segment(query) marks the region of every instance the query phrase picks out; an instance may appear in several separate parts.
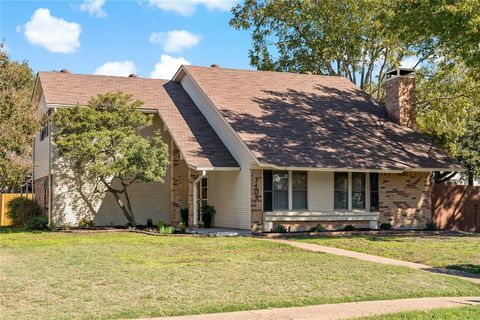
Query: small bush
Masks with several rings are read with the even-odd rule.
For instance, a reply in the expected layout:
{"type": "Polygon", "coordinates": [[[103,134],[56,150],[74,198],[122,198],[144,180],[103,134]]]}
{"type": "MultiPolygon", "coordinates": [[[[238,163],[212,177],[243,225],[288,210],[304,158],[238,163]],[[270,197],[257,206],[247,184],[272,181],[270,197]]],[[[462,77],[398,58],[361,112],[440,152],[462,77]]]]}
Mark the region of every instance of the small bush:
{"type": "Polygon", "coordinates": [[[186,232],[186,226],[184,222],[180,222],[179,225],[179,230],[181,234],[185,234],[186,232]]]}
{"type": "Polygon", "coordinates": [[[47,230],[48,228],[48,219],[47,217],[43,215],[38,215],[40,216],[35,216],[28,219],[25,224],[25,228],[29,230],[47,230]]]}
{"type": "Polygon", "coordinates": [[[166,225],[159,227],[159,233],[164,234],[173,234],[175,230],[174,229],[172,226],[164,226],[166,225]]]}
{"type": "Polygon", "coordinates": [[[392,225],[389,223],[381,223],[379,227],[382,230],[388,230],[392,229],[392,225]]]}
{"type": "Polygon", "coordinates": [[[184,226],[188,226],[188,217],[189,209],[187,208],[181,208],[180,211],[181,217],[181,221],[186,225],[184,226]]]}
{"type": "Polygon", "coordinates": [[[437,230],[437,226],[435,222],[431,220],[429,220],[428,222],[427,220],[426,226],[426,230],[433,231],[433,230],[437,230]]]}
{"type": "Polygon", "coordinates": [[[318,224],[317,225],[311,228],[310,231],[315,232],[321,232],[325,231],[325,229],[322,225],[318,224]]]}
{"type": "Polygon", "coordinates": [[[346,231],[354,231],[358,229],[354,226],[352,225],[346,225],[343,230],[346,231]]]}
{"type": "Polygon", "coordinates": [[[153,225],[153,220],[150,218],[148,218],[146,222],[146,227],[149,228],[153,228],[154,224],[153,225]]]}
{"type": "Polygon", "coordinates": [[[278,233],[286,233],[287,231],[286,227],[282,224],[280,224],[276,225],[273,229],[273,232],[278,233]]]}
{"type": "Polygon", "coordinates": [[[26,223],[30,218],[41,215],[41,210],[38,206],[33,200],[21,197],[10,200],[8,203],[8,216],[12,223],[12,226],[16,227],[25,226],[26,223]]]}
{"type": "Polygon", "coordinates": [[[160,229],[160,228],[165,226],[166,225],[164,221],[161,219],[159,220],[158,220],[157,224],[157,228],[160,229]]]}
{"type": "Polygon", "coordinates": [[[82,218],[78,223],[78,227],[80,228],[84,228],[93,227],[94,225],[94,221],[92,219],[82,218]]]}

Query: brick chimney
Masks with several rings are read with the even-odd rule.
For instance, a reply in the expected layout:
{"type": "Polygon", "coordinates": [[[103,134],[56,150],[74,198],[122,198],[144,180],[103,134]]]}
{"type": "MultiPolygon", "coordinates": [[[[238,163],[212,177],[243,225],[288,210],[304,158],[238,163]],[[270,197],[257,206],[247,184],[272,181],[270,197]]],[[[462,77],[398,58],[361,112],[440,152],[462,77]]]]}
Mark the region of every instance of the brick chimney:
{"type": "Polygon", "coordinates": [[[385,81],[384,86],[386,97],[385,105],[386,107],[388,116],[397,123],[403,126],[407,126],[411,128],[415,128],[416,122],[416,109],[415,105],[416,103],[415,90],[416,86],[415,83],[414,70],[407,68],[397,68],[386,72],[386,76],[387,80],[385,81]]]}

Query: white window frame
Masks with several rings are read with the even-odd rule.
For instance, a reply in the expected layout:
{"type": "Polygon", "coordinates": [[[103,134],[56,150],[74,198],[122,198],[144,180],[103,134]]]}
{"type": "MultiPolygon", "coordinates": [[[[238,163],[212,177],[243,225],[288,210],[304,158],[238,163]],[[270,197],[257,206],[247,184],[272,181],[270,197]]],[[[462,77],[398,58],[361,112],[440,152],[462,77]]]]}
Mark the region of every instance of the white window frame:
{"type": "Polygon", "coordinates": [[[347,178],[348,180],[347,184],[348,186],[348,196],[347,194],[348,200],[348,209],[336,209],[335,206],[335,191],[334,193],[332,206],[334,211],[353,211],[366,212],[370,212],[370,186],[369,173],[367,172],[355,172],[358,173],[363,173],[365,176],[365,208],[363,209],[353,209],[352,200],[353,191],[352,184],[352,172],[348,172],[347,178]]]}
{"type": "MultiPolygon", "coordinates": [[[[277,172],[288,172],[288,186],[287,190],[288,198],[288,211],[293,211],[293,171],[295,170],[274,170],[272,169],[267,171],[272,171],[272,179],[276,171],[277,172]]],[[[308,180],[309,179],[308,175],[308,171],[302,170],[297,170],[300,172],[305,172],[307,176],[307,184],[306,188],[307,196],[307,207],[304,209],[295,209],[295,211],[309,210],[309,206],[308,195],[310,191],[309,189],[308,180]]],[[[286,211],[284,210],[276,210],[274,206],[275,201],[274,203],[275,192],[274,187],[272,181],[272,212],[279,211],[286,211]]],[[[264,201],[263,196],[262,197],[262,208],[264,208],[264,201]]],[[[262,189],[262,195],[264,192],[262,189]]]]}

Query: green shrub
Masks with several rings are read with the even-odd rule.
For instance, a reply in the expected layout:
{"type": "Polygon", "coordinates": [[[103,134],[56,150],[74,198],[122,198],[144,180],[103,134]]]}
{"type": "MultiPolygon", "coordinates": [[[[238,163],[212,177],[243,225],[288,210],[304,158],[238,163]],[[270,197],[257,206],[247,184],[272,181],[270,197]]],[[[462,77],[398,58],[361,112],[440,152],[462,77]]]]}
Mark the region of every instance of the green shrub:
{"type": "Polygon", "coordinates": [[[276,225],[273,229],[273,232],[278,233],[286,233],[287,231],[286,227],[282,224],[280,224],[276,225]]]}
{"type": "Polygon", "coordinates": [[[354,231],[358,229],[354,226],[352,225],[346,225],[343,230],[346,231],[354,231]]]}
{"type": "Polygon", "coordinates": [[[382,230],[388,230],[392,229],[392,225],[389,223],[381,223],[379,227],[382,230]]]}
{"type": "Polygon", "coordinates": [[[202,219],[204,224],[204,228],[210,228],[212,227],[213,217],[216,213],[216,210],[214,206],[206,204],[204,204],[201,209],[202,219]]]}
{"type": "Polygon", "coordinates": [[[318,224],[317,225],[311,228],[310,231],[315,232],[321,232],[325,231],[325,229],[322,225],[318,224]]]}
{"type": "Polygon", "coordinates": [[[172,226],[164,226],[166,225],[159,227],[159,233],[164,234],[173,234],[175,230],[174,229],[172,226]]]}
{"type": "Polygon", "coordinates": [[[157,224],[157,228],[160,229],[160,228],[165,226],[166,225],[164,221],[161,219],[159,220],[158,220],[157,224]]]}
{"type": "Polygon", "coordinates": [[[30,218],[41,215],[41,210],[37,204],[33,200],[21,197],[10,200],[8,203],[8,216],[12,223],[12,226],[16,227],[25,226],[26,223],[30,218]]]}
{"type": "Polygon", "coordinates": [[[188,226],[188,217],[189,209],[187,208],[181,208],[180,211],[181,217],[181,221],[186,225],[184,226],[188,226]]]}
{"type": "Polygon", "coordinates": [[[149,217],[146,221],[146,227],[149,228],[153,228],[154,224],[153,225],[153,220],[150,218],[149,217]]]}
{"type": "Polygon", "coordinates": [[[426,230],[433,231],[433,230],[437,230],[437,226],[435,222],[431,220],[429,220],[428,222],[427,220],[426,226],[426,230]]]}
{"type": "Polygon", "coordinates": [[[28,219],[25,224],[25,228],[29,230],[47,230],[48,228],[48,219],[46,216],[42,215],[37,215],[39,216],[35,216],[28,219]]]}
{"type": "Polygon", "coordinates": [[[180,222],[179,225],[179,230],[181,234],[185,234],[186,232],[186,226],[184,222],[180,222]]]}
{"type": "Polygon", "coordinates": [[[84,228],[93,227],[94,225],[94,221],[92,219],[82,218],[78,223],[78,227],[80,228],[84,228]]]}

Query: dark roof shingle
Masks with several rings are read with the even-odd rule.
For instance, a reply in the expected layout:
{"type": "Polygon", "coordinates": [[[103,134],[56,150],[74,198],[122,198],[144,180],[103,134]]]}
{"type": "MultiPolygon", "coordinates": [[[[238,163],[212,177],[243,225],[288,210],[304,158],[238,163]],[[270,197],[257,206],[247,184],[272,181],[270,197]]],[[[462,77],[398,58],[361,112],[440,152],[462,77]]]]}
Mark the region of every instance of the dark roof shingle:
{"type": "Polygon", "coordinates": [[[252,152],[259,162],[284,167],[292,167],[346,169],[369,169],[404,170],[446,168],[463,169],[458,163],[421,134],[409,128],[401,126],[387,119],[385,109],[352,83],[343,77],[331,77],[314,75],[188,66],[183,67],[210,99],[252,152]]]}
{"type": "Polygon", "coordinates": [[[142,100],[144,104],[141,108],[157,110],[173,137],[188,164],[197,168],[230,167],[237,168],[238,164],[220,139],[208,123],[206,119],[198,109],[180,84],[165,80],[91,75],[87,75],[53,72],[40,72],[38,78],[47,104],[62,105],[86,105],[92,96],[102,93],[121,91],[133,95],[135,99],[142,100]]]}

